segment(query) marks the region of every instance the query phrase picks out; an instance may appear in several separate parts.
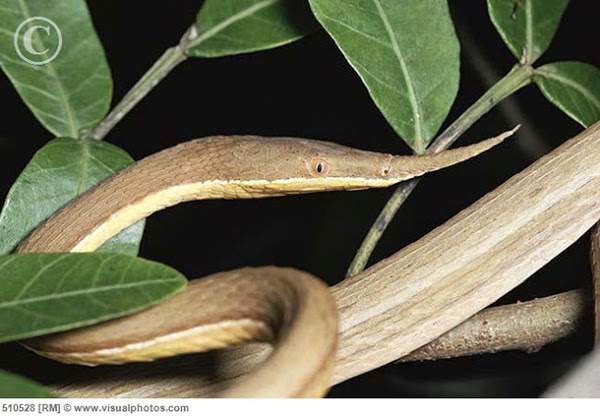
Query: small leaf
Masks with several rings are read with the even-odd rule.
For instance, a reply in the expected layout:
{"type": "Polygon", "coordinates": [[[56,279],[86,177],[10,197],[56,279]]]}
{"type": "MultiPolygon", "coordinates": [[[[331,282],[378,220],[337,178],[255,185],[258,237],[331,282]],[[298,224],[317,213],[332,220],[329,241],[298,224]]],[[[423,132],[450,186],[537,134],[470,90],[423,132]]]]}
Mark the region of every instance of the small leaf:
{"type": "Polygon", "coordinates": [[[422,153],[437,131],[446,117],[457,93],[459,78],[459,45],[456,37],[446,1],[434,0],[387,1],[379,0],[309,0],[315,16],[333,38],[349,62],[361,77],[375,102],[393,128],[418,153],[422,153]]]}
{"type": "Polygon", "coordinates": [[[532,64],[546,51],[554,36],[563,13],[568,5],[569,0],[488,0],[488,8],[491,20],[504,41],[515,57],[523,64],[532,64]]]}
{"type": "MultiPolygon", "coordinates": [[[[68,138],[59,138],[50,142],[38,151],[20,175],[10,190],[0,216],[0,255],[8,254],[38,226],[55,212],[77,196],[133,162],[132,158],[123,150],[109,143],[93,140],[76,140],[68,138]]],[[[143,231],[144,225],[143,221],[135,224],[110,240],[98,250],[104,251],[119,252],[133,255],[137,254],[143,231]]]]}
{"type": "Polygon", "coordinates": [[[26,104],[41,123],[56,136],[81,137],[102,119],[107,113],[112,95],[112,79],[102,46],[95,32],[85,0],[3,0],[0,10],[0,65],[26,104]],[[42,65],[33,64],[51,59],[56,52],[55,58],[42,65]],[[48,52],[39,55],[43,50],[48,52]]]}
{"type": "Polygon", "coordinates": [[[315,21],[306,2],[295,0],[205,0],[197,16],[196,26],[197,36],[190,44],[188,51],[190,55],[205,57],[218,57],[268,49],[287,44],[301,38],[310,33],[315,31],[318,26],[315,21]]]}
{"type": "Polygon", "coordinates": [[[571,117],[585,127],[589,127],[600,119],[600,70],[593,65],[577,62],[559,62],[545,65],[535,70],[533,79],[546,98],[571,117]]]}
{"type": "Polygon", "coordinates": [[[54,397],[46,388],[39,384],[23,377],[19,375],[17,375],[1,370],[0,371],[0,398],[52,398],[54,397]]]}
{"type": "Polygon", "coordinates": [[[70,253],[66,254],[48,253],[32,253],[0,256],[0,281],[2,288],[0,295],[0,342],[12,341],[75,328],[126,315],[163,300],[182,289],[187,281],[179,272],[165,265],[139,258],[119,254],[97,253],[70,253]]]}

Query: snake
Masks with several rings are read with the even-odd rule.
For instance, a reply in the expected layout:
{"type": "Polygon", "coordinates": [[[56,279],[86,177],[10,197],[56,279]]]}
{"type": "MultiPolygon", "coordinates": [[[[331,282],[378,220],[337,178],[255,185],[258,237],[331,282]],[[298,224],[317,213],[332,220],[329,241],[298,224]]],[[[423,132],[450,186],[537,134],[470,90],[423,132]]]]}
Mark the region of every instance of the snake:
{"type": "MultiPolygon", "coordinates": [[[[85,365],[116,364],[148,361],[178,355],[201,352],[247,342],[264,342],[273,344],[274,350],[264,362],[221,392],[222,397],[317,397],[325,395],[329,387],[335,359],[338,330],[338,316],[335,302],[326,284],[309,273],[291,268],[269,266],[237,269],[190,281],[185,289],[165,302],[134,314],[86,327],[24,340],[22,344],[40,355],[66,363],[85,365]]],[[[244,136],[214,136],[192,140],[163,150],[138,161],[71,201],[30,234],[17,248],[18,253],[43,252],[90,252],[127,227],[159,210],[187,201],[209,199],[250,199],[339,190],[356,190],[386,187],[469,159],[493,147],[512,134],[514,130],[475,144],[434,154],[414,155],[395,155],[357,149],[329,142],[301,138],[244,136]]]]}

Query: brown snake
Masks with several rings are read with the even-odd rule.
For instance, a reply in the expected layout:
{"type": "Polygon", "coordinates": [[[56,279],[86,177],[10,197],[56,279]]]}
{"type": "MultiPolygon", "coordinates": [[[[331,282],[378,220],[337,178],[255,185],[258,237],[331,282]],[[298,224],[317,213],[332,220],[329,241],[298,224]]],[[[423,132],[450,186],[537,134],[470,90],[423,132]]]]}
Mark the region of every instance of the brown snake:
{"type": "MultiPolygon", "coordinates": [[[[327,391],[334,361],[337,337],[337,314],[334,301],[325,285],[307,273],[286,268],[264,267],[242,269],[216,274],[205,279],[192,281],[186,290],[162,304],[133,315],[82,329],[31,339],[25,342],[26,346],[42,355],[65,362],[89,365],[141,361],[223,347],[245,341],[277,341],[275,350],[261,366],[222,394],[226,396],[321,396],[327,391]]],[[[36,230],[19,247],[18,252],[78,252],[93,251],[111,237],[135,222],[159,210],[185,201],[207,199],[258,198],[334,190],[353,190],[388,186],[468,159],[492,147],[511,135],[513,131],[477,144],[428,156],[396,156],[359,150],[331,143],[296,138],[212,137],[194,140],[162,151],[138,162],[71,202],[36,230]]]]}

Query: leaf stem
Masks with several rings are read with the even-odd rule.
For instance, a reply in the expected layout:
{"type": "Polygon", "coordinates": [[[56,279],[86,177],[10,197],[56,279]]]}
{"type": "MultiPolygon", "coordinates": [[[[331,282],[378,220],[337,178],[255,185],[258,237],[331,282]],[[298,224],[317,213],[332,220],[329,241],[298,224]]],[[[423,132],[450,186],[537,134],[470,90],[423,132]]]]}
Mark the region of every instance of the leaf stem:
{"type": "MultiPolygon", "coordinates": [[[[438,153],[447,149],[467,130],[478,120],[496,106],[501,101],[531,82],[533,67],[526,65],[516,65],[509,73],[495,84],[444,131],[438,136],[427,150],[428,154],[438,153]]],[[[418,184],[419,178],[400,183],[374,222],[363,241],[347,271],[347,277],[352,276],[364,270],[375,247],[399,209],[418,184]]]]}
{"type": "Polygon", "coordinates": [[[164,53],[113,109],[88,135],[86,139],[91,139],[102,140],[125,116],[136,105],[163,79],[177,66],[187,59],[187,48],[190,42],[196,38],[197,34],[194,26],[191,26],[186,32],[178,45],[167,49],[164,53]]]}

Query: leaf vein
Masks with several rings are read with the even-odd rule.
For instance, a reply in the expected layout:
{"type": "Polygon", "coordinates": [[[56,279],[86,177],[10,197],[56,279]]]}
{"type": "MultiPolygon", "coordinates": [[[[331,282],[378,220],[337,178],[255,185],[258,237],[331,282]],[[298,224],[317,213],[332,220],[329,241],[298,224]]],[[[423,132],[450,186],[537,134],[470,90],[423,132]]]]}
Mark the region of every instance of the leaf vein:
{"type": "Polygon", "coordinates": [[[591,94],[589,92],[587,89],[576,82],[568,78],[562,76],[553,72],[542,69],[538,69],[536,72],[548,78],[553,79],[562,83],[569,86],[580,93],[596,107],[600,110],[600,100],[599,100],[591,94]]]}
{"type": "Polygon", "coordinates": [[[30,304],[43,301],[50,301],[52,300],[81,295],[87,295],[115,290],[120,290],[141,287],[153,284],[165,284],[176,279],[158,279],[156,280],[147,280],[143,282],[139,282],[127,284],[113,285],[92,289],[88,289],[76,290],[57,294],[53,294],[25,299],[16,300],[0,303],[0,308],[13,308],[18,307],[24,304],[30,304]]]}
{"type": "Polygon", "coordinates": [[[423,145],[422,136],[422,130],[419,107],[417,102],[414,84],[410,74],[405,60],[399,46],[388,18],[381,4],[380,0],[373,0],[390,39],[395,55],[399,63],[408,91],[409,100],[411,105],[413,116],[413,123],[415,131],[415,142],[420,149],[423,145]]]}

